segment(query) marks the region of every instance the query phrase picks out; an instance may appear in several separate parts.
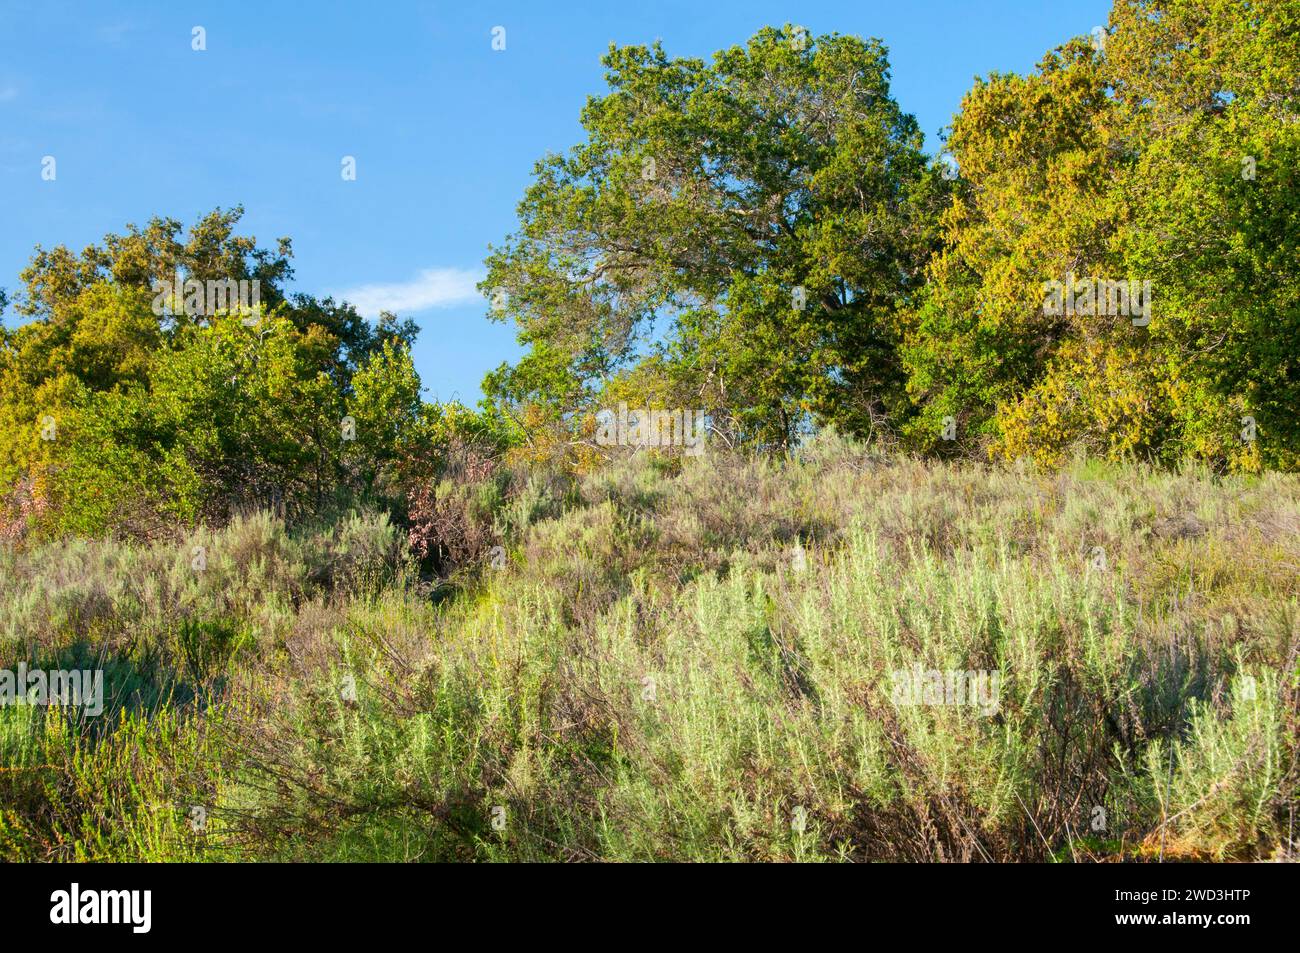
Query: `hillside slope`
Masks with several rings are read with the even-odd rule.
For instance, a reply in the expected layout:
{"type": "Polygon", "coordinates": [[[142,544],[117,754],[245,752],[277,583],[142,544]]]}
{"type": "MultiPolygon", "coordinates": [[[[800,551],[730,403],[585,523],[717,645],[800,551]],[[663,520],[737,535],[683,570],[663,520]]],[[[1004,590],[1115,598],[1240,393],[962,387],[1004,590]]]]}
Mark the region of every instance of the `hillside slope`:
{"type": "Polygon", "coordinates": [[[107,702],[98,718],[27,706],[0,709],[0,856],[10,859],[955,860],[1286,858],[1296,798],[1300,601],[1300,479],[1293,476],[1229,477],[1083,464],[1052,474],[881,457],[827,435],[787,462],[710,453],[696,460],[633,454],[579,478],[503,469],[437,489],[439,573],[414,561],[405,531],[363,514],[327,527],[290,529],[266,515],[166,543],[69,542],[34,550],[0,549],[0,666],[103,667],[107,702]]]}

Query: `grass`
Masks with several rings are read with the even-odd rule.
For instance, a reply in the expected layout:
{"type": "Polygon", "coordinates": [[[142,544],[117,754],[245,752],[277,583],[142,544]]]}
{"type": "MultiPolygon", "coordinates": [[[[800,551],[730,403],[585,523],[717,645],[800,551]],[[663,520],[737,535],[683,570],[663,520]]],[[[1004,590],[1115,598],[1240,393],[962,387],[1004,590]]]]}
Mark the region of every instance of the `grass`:
{"type": "Polygon", "coordinates": [[[103,660],[110,702],[98,719],[57,708],[0,708],[0,857],[25,860],[756,860],[1057,861],[1290,859],[1294,855],[1300,630],[1300,480],[1293,476],[1231,477],[1082,463],[1055,474],[885,457],[827,435],[787,461],[711,453],[697,460],[633,454],[582,477],[499,471],[470,513],[474,546],[503,545],[508,557],[498,570],[484,551],[423,575],[387,518],[357,514],[332,527],[287,527],[264,515],[164,543],[76,541],[34,550],[0,549],[0,667],[77,657],[103,660]],[[996,711],[969,704],[897,703],[895,671],[996,675],[996,711]]]}

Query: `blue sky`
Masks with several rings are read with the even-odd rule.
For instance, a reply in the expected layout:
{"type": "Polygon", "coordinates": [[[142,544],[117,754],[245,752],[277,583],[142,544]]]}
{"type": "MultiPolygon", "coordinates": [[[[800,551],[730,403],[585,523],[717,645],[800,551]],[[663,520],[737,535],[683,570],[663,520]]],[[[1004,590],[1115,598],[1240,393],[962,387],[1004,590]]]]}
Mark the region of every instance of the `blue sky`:
{"type": "Polygon", "coordinates": [[[976,74],[1030,70],[1046,50],[1105,21],[1110,0],[920,0],[772,3],[763,0],[698,2],[442,3],[233,0],[205,3],[100,0],[78,4],[0,0],[0,285],[12,292],[35,244],[82,246],[157,214],[188,222],[217,206],[245,205],[243,229],[269,248],[283,234],[294,239],[297,290],[347,297],[366,310],[386,305],[421,324],[415,361],[430,398],[477,401],[483,372],[518,355],[511,328],[485,320],[486,305],[471,292],[487,247],[507,234],[536,158],[580,142],[579,111],[587,96],[603,90],[600,57],[610,44],[662,42],[670,55],[706,56],[770,24],[797,23],[811,31],[880,36],[890,51],[895,96],[920,122],[932,151],[976,74]],[[42,156],[58,161],[55,182],[41,180],[42,156]],[[339,176],[344,155],[356,157],[356,182],[339,176]],[[505,26],[506,50],[492,51],[492,27],[505,26]],[[206,51],[190,48],[194,26],[206,29],[206,51]]]}

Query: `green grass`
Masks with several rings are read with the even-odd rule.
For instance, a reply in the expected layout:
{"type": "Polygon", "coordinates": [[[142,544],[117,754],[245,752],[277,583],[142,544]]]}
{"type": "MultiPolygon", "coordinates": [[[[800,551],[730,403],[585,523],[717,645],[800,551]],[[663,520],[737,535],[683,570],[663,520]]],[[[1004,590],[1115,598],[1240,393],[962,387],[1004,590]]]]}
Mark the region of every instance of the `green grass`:
{"type": "Polygon", "coordinates": [[[1277,475],[1243,478],[1084,464],[1055,474],[890,459],[827,436],[790,462],[711,454],[696,460],[623,459],[583,478],[497,473],[474,536],[505,546],[506,567],[493,570],[485,553],[441,578],[422,577],[386,519],[356,515],[334,528],[287,529],[266,516],[154,545],[76,541],[35,550],[0,549],[0,667],[85,650],[111,661],[110,708],[97,720],[29,708],[0,709],[0,857],[33,860],[914,860],[1290,859],[1293,853],[1300,625],[1300,478],[1277,475]],[[995,714],[962,704],[895,705],[891,672],[912,669],[997,673],[1001,689],[995,714]],[[206,813],[199,830],[188,819],[194,804],[206,813]],[[208,568],[190,568],[202,544],[208,568]]]}

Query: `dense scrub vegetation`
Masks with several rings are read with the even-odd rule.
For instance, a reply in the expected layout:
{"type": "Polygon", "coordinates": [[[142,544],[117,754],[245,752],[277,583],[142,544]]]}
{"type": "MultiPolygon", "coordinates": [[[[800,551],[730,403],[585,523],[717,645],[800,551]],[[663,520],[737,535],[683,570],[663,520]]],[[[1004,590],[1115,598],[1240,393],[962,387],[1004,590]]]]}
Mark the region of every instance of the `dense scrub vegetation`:
{"type": "Polygon", "coordinates": [[[512,235],[490,252],[483,287],[493,319],[515,321],[526,356],[489,374],[478,408],[426,402],[409,352],[416,326],[391,314],[367,323],[350,304],[287,291],[293,247],[239,235],[240,207],[182,224],[161,217],[78,252],[38,247],[13,303],[23,322],[0,330],[0,668],[102,670],[105,712],[62,706],[0,705],[0,857],[11,859],[1289,859],[1294,854],[1300,669],[1299,401],[1300,6],[1293,0],[1118,0],[1105,37],[1066,42],[1027,76],[990,75],[966,94],[941,158],[925,155],[916,122],[891,98],[886,53],[879,41],[770,28],[706,63],[639,46],[609,51],[609,92],[582,110],[585,143],[539,163],[512,235]],[[627,446],[601,438],[619,405],[700,414],[706,445],[627,446]],[[989,704],[899,698],[900,671],[996,678],[989,704]],[[212,285],[257,281],[258,301],[211,305],[212,285]],[[1119,310],[1103,308],[1098,281],[1133,290],[1119,310]],[[1067,283],[1069,307],[1049,307],[1051,283],[1067,283]]]}
{"type": "Polygon", "coordinates": [[[110,709],[93,724],[71,725],[58,709],[0,709],[0,855],[28,859],[890,859],[1289,858],[1300,723],[1300,482],[1290,476],[1234,477],[1081,464],[1058,474],[916,462],[824,436],[790,462],[726,455],[698,464],[637,455],[581,479],[517,470],[484,476],[466,513],[484,547],[470,567],[432,586],[416,572],[402,535],[382,516],[359,514],[333,527],[290,529],[265,513],[170,543],[65,542],[2,557],[0,631],[26,633],[33,661],[93,657],[114,674],[110,709]],[[891,672],[914,667],[1001,672],[998,710],[891,702],[891,672]],[[191,568],[194,545],[208,550],[206,570],[191,568]],[[202,807],[206,825],[192,830],[193,807],[202,807]]]}

